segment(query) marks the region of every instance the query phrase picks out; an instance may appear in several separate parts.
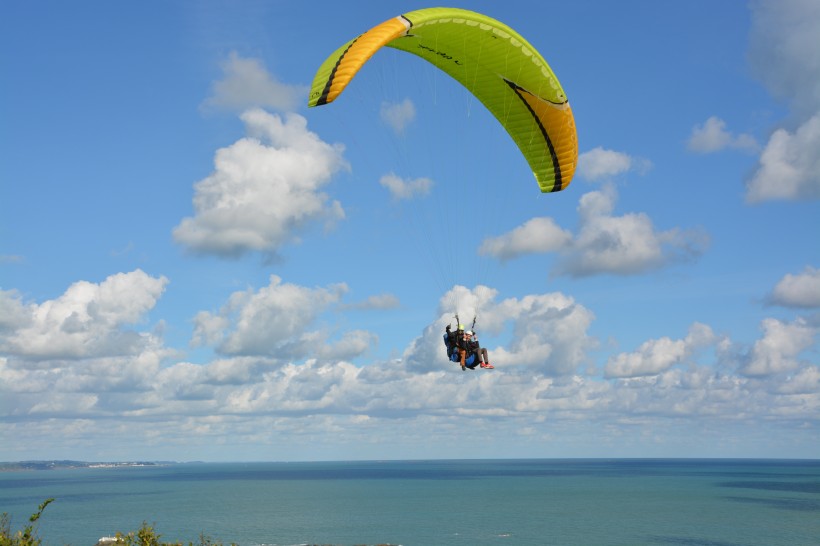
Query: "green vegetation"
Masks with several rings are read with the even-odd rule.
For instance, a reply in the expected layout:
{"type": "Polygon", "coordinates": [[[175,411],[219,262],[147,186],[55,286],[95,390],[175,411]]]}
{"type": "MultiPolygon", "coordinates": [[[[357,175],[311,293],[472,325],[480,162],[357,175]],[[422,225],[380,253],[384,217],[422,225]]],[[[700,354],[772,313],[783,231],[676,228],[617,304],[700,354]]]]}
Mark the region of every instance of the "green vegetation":
{"type": "MultiPolygon", "coordinates": [[[[38,538],[36,524],[46,507],[56,499],[50,498],[38,506],[38,511],[29,518],[30,523],[22,530],[14,532],[11,529],[11,522],[8,514],[4,512],[0,518],[0,546],[41,546],[42,539],[38,538]]],[[[156,533],[153,527],[144,522],[138,530],[124,534],[117,532],[115,536],[117,540],[111,544],[118,546],[186,546],[183,542],[162,542],[160,534],[156,533]]],[[[222,546],[222,542],[215,542],[208,536],[201,534],[197,542],[188,542],[187,546],[222,546]]]]}
{"type": "MultiPolygon", "coordinates": [[[[200,534],[198,541],[185,543],[181,542],[161,542],[161,535],[156,532],[153,527],[144,522],[138,530],[124,534],[117,532],[115,536],[116,540],[111,542],[111,546],[223,546],[222,542],[216,542],[204,534],[200,534]]],[[[46,507],[56,499],[50,498],[38,506],[38,511],[29,518],[30,524],[21,531],[11,532],[10,518],[6,512],[0,516],[0,546],[41,546],[42,540],[37,536],[36,524],[46,507]]],[[[388,544],[381,544],[377,546],[392,546],[388,544]]],[[[229,546],[237,546],[234,542],[229,546]]]]}
{"type": "Polygon", "coordinates": [[[37,535],[36,528],[36,524],[47,505],[54,501],[54,498],[49,498],[38,506],[38,511],[29,518],[30,524],[21,531],[12,534],[10,527],[10,519],[7,513],[3,513],[0,517],[0,546],[39,546],[41,542],[37,535]]]}
{"type": "MultiPolygon", "coordinates": [[[[133,531],[127,534],[116,532],[116,545],[131,546],[184,546],[183,542],[164,542],[160,541],[161,535],[155,532],[154,528],[144,521],[139,530],[135,532],[133,531]]],[[[222,542],[215,542],[209,537],[201,533],[198,542],[188,542],[188,546],[222,546],[222,542]]],[[[231,546],[237,546],[233,542],[231,546]]]]}

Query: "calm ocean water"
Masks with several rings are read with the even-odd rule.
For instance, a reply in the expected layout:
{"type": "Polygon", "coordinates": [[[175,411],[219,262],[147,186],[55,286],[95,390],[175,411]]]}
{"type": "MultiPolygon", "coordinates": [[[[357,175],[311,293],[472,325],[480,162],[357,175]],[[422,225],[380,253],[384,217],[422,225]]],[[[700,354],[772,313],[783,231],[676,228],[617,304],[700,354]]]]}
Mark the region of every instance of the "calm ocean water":
{"type": "Polygon", "coordinates": [[[820,461],[696,460],[574,460],[493,460],[311,463],[187,464],[156,467],[81,469],[0,473],[0,511],[12,515],[12,529],[20,529],[45,498],[56,497],[42,517],[38,533],[46,545],[93,546],[100,537],[138,529],[143,521],[153,524],[164,540],[197,541],[201,532],[226,544],[235,542],[243,546],[312,544],[477,545],[541,545],[804,546],[820,545],[820,461]]]}

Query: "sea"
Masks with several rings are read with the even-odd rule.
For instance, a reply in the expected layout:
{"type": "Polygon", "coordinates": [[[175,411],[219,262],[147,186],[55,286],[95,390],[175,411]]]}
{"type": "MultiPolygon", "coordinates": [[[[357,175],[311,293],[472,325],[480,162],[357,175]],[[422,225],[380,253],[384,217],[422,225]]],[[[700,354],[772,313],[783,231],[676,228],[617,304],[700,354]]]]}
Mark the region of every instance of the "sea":
{"type": "Polygon", "coordinates": [[[153,527],[163,541],[199,544],[203,536],[214,542],[244,546],[327,545],[525,545],[820,546],[820,460],[523,459],[519,460],[463,460],[255,463],[195,463],[103,468],[80,468],[0,472],[0,512],[8,512],[12,530],[22,529],[43,500],[54,498],[38,522],[38,535],[46,546],[94,546],[101,537],[138,530],[144,522],[153,527]]]}

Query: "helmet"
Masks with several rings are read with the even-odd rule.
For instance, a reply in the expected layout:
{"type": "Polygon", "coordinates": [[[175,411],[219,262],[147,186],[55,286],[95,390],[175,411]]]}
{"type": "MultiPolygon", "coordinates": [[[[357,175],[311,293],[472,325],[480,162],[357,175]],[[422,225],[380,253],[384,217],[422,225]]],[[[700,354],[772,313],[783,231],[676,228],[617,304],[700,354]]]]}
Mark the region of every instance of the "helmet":
{"type": "Polygon", "coordinates": [[[472,336],[473,334],[473,332],[468,330],[469,331],[464,332],[469,336],[472,336]]]}
{"type": "Polygon", "coordinates": [[[458,325],[458,330],[463,330],[464,328],[465,327],[461,324],[458,325]]]}

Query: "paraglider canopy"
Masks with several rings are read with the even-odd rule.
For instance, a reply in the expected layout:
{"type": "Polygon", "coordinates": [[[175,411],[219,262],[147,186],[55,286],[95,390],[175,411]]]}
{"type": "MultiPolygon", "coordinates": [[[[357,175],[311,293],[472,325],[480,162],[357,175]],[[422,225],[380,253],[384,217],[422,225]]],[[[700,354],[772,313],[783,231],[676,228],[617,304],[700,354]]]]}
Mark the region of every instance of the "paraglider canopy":
{"type": "Polygon", "coordinates": [[[317,106],[329,103],[338,97],[363,65],[381,48],[386,46],[417,55],[457,80],[482,102],[510,135],[529,164],[542,192],[560,191],[569,185],[576,167],[578,150],[576,129],[573,115],[563,89],[544,58],[518,33],[500,21],[472,11],[454,8],[429,8],[410,12],[384,22],[345,43],[330,55],[318,69],[311,88],[308,105],[317,106]]]}

